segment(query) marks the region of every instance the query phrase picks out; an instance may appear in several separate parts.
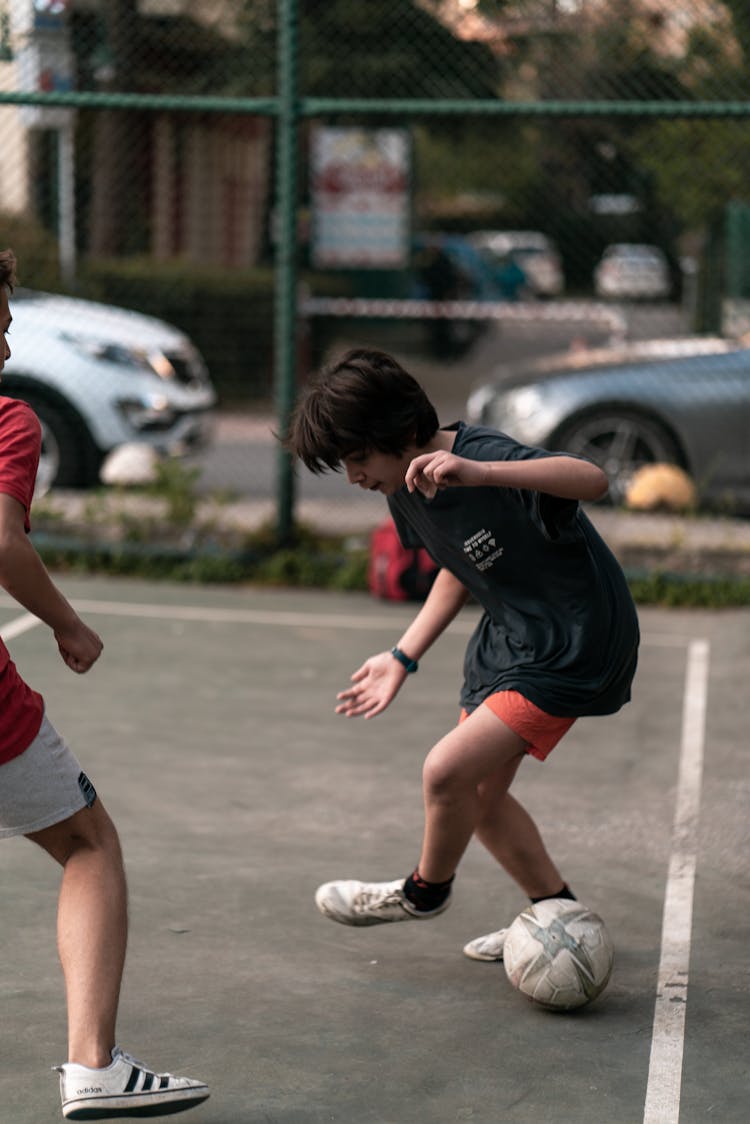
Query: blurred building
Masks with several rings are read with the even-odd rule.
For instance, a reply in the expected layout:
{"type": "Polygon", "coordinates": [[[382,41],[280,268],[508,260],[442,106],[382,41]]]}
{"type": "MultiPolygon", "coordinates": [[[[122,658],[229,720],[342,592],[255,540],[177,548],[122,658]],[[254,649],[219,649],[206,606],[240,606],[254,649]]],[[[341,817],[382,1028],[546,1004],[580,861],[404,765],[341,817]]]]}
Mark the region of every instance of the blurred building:
{"type": "MultiPolygon", "coordinates": [[[[177,257],[228,268],[256,265],[263,248],[272,131],[268,119],[247,116],[125,110],[97,111],[93,128],[80,129],[81,115],[70,109],[0,106],[0,135],[4,157],[0,167],[0,213],[37,217],[50,224],[49,201],[65,191],[60,155],[54,156],[54,138],[71,129],[71,193],[78,193],[79,242],[95,255],[114,256],[124,252],[145,252],[162,259],[177,257]]],[[[224,53],[232,51],[239,5],[226,0],[207,5],[196,0],[145,0],[137,4],[114,4],[104,0],[6,0],[5,18],[0,22],[0,90],[80,90],[177,94],[201,90],[200,74],[214,74],[224,53]],[[129,23],[114,23],[114,9],[133,13],[129,23]]]]}

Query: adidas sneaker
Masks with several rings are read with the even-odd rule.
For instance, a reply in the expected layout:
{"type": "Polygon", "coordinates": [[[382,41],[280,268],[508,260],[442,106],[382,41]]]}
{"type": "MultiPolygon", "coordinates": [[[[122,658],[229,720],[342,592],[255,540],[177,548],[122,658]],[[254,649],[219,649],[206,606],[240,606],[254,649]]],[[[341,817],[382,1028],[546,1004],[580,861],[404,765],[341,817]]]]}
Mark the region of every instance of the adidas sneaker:
{"type": "Polygon", "coordinates": [[[55,1068],[60,1074],[60,1086],[63,1116],[72,1120],[96,1120],[124,1117],[143,1117],[167,1115],[187,1110],[208,1098],[209,1090],[205,1083],[185,1077],[155,1073],[116,1046],[112,1051],[112,1063],[104,1068],[91,1068],[75,1063],[67,1063],[55,1068]]]}

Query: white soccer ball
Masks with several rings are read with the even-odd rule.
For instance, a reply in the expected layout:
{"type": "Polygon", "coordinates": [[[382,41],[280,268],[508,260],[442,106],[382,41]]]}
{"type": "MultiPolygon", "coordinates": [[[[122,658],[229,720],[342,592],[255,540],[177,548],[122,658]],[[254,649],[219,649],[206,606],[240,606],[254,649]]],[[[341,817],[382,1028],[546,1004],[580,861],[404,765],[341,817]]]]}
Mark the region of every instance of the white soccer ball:
{"type": "Polygon", "coordinates": [[[503,959],[507,975],[511,983],[531,1000],[549,1009],[568,1010],[581,1006],[595,999],[604,989],[610,977],[614,958],[613,944],[601,918],[578,902],[566,899],[547,899],[525,909],[510,925],[503,947],[503,959]]]}

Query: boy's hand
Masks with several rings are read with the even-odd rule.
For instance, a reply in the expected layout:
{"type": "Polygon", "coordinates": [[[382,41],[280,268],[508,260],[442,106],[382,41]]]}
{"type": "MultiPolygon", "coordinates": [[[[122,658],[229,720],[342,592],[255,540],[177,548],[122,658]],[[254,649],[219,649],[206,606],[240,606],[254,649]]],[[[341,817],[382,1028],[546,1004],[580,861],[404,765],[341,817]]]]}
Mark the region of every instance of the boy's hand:
{"type": "Polygon", "coordinates": [[[375,716],[384,710],[396,695],[407,675],[406,669],[393,657],[390,651],[386,651],[369,658],[351,677],[354,686],[337,694],[338,704],[335,712],[350,717],[362,716],[367,719],[375,716]]]}
{"type": "Polygon", "coordinates": [[[82,674],[89,670],[99,657],[103,649],[103,642],[96,633],[81,621],[77,626],[63,632],[56,632],[55,637],[61,657],[67,666],[76,673],[82,674]]]}
{"type": "Polygon", "coordinates": [[[409,492],[419,491],[428,499],[432,499],[440,489],[450,486],[480,486],[485,482],[486,472],[484,463],[461,458],[448,451],[441,450],[437,452],[422,454],[413,459],[410,463],[405,476],[405,482],[409,492]]]}

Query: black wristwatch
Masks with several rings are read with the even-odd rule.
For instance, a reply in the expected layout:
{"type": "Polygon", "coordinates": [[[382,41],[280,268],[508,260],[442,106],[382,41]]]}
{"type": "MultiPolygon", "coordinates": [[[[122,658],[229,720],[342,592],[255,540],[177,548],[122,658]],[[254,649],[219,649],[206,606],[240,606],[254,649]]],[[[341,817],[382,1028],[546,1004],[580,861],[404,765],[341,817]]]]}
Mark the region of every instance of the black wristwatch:
{"type": "Polygon", "coordinates": [[[408,673],[415,673],[418,669],[418,662],[407,656],[401,649],[395,646],[391,650],[391,654],[395,659],[399,661],[408,673]]]}

